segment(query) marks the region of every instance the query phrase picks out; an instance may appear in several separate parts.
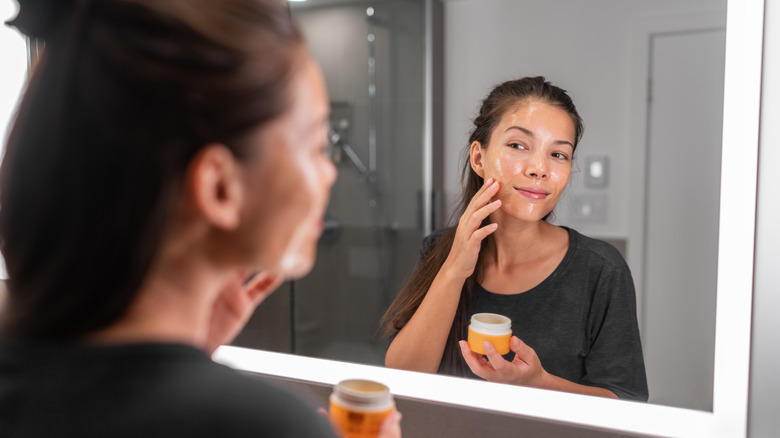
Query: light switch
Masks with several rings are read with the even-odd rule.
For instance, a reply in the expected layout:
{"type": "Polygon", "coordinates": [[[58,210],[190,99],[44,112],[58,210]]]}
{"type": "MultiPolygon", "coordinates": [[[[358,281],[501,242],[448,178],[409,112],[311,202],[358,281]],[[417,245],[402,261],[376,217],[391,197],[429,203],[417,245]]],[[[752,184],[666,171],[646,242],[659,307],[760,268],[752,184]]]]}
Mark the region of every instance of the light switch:
{"type": "Polygon", "coordinates": [[[585,179],[584,177],[585,186],[589,188],[603,188],[607,187],[609,180],[609,157],[606,155],[589,155],[585,157],[585,179]]]}
{"type": "Polygon", "coordinates": [[[571,218],[578,221],[601,223],[605,222],[607,218],[607,199],[605,194],[600,193],[596,194],[579,194],[573,195],[570,199],[570,210],[571,218]]]}

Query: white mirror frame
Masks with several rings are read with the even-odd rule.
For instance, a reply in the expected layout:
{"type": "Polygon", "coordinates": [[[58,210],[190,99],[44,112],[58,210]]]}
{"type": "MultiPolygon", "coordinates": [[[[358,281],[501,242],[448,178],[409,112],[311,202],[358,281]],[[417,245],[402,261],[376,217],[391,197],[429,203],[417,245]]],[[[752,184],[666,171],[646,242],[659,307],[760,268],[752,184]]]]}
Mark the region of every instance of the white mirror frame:
{"type": "Polygon", "coordinates": [[[727,8],[726,55],[725,75],[719,239],[715,352],[712,412],[585,396],[506,385],[489,384],[481,381],[412,372],[226,346],[217,350],[213,359],[238,369],[288,379],[331,385],[347,378],[368,378],[386,383],[396,396],[442,403],[618,432],[680,437],[746,437],[755,229],[756,196],[764,5],[764,0],[729,0],[727,8]]]}

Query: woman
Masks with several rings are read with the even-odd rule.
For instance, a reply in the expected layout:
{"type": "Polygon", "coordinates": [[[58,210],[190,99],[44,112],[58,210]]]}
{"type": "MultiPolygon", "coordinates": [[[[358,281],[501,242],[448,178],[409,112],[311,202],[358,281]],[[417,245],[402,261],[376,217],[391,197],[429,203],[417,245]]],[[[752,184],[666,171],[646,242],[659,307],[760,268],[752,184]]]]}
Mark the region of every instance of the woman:
{"type": "MultiPolygon", "coordinates": [[[[0,318],[0,428],[4,437],[68,436],[91,437],[120,436],[322,437],[334,435],[328,422],[302,399],[279,388],[212,362],[209,355],[218,345],[230,341],[260,301],[285,278],[296,278],[311,270],[335,168],[324,153],[329,106],[323,79],[283,2],[255,0],[135,0],[39,1],[22,2],[19,16],[11,23],[28,35],[46,40],[46,50],[20,105],[0,171],[0,238],[9,276],[9,295],[0,318]],[[263,272],[244,284],[254,270],[263,272]]],[[[400,436],[397,414],[385,424],[384,436],[400,436]]]]}
{"type": "Polygon", "coordinates": [[[392,338],[386,354],[387,367],[479,377],[491,381],[608,397],[647,400],[647,387],[636,317],[633,283],[626,262],[612,246],[547,222],[571,175],[572,159],[583,130],[581,118],[567,93],[539,77],[508,81],[495,87],[483,102],[470,137],[460,220],[456,226],[427,237],[419,266],[383,318],[392,338]],[[471,315],[483,312],[499,313],[511,318],[514,336],[510,340],[510,353],[503,357],[486,341],[486,356],[472,352],[464,340],[471,315]]]}

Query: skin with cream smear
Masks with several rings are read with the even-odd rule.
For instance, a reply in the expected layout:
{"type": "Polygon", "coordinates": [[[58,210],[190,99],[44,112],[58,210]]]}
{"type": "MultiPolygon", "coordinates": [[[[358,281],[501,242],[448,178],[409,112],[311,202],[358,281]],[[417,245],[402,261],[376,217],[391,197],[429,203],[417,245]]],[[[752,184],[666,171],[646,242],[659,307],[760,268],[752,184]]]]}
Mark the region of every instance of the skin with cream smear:
{"type": "Polygon", "coordinates": [[[499,183],[499,191],[493,199],[501,199],[502,207],[490,216],[491,221],[499,224],[515,222],[537,222],[552,211],[559,199],[570,177],[575,131],[570,116],[563,110],[544,102],[532,100],[521,102],[505,114],[491,137],[489,146],[485,147],[478,142],[471,143],[472,168],[484,179],[492,178],[499,183]]]}

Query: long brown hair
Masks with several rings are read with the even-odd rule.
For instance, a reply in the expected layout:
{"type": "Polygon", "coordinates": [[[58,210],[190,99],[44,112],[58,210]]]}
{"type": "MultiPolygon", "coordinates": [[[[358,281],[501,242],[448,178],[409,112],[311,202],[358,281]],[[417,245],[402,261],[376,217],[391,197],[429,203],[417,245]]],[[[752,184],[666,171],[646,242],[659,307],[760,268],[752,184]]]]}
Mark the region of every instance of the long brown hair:
{"type": "MultiPolygon", "coordinates": [[[[549,83],[544,77],[528,77],[520,79],[507,81],[496,86],[483,101],[478,115],[474,120],[466,152],[465,164],[461,176],[463,186],[459,207],[452,219],[454,224],[463,213],[474,196],[485,181],[472,169],[468,157],[470,144],[476,141],[487,147],[492,133],[506,111],[521,101],[530,100],[539,100],[562,109],[571,117],[575,128],[574,150],[582,137],[583,123],[575,106],[566,91],[549,83]]],[[[437,233],[437,237],[424,248],[418,265],[382,318],[382,324],[386,336],[391,336],[402,329],[419,307],[438,272],[448,256],[454,240],[456,228],[452,226],[437,233]]],[[[467,367],[461,356],[458,346],[458,341],[466,338],[468,321],[473,291],[482,273],[482,258],[488,239],[482,241],[480,254],[473,273],[465,282],[450,332],[446,344],[438,372],[446,374],[464,375],[467,367]]],[[[543,219],[548,220],[549,214],[543,219]]]]}
{"type": "Polygon", "coordinates": [[[189,163],[206,144],[217,142],[226,145],[238,159],[246,159],[259,148],[247,140],[249,133],[283,114],[290,105],[290,80],[302,58],[303,38],[281,0],[20,0],[20,13],[10,24],[30,36],[44,39],[47,47],[20,104],[0,172],[0,244],[7,265],[9,295],[1,319],[5,337],[35,339],[72,339],[107,326],[123,317],[151,266],[189,163]]]}

